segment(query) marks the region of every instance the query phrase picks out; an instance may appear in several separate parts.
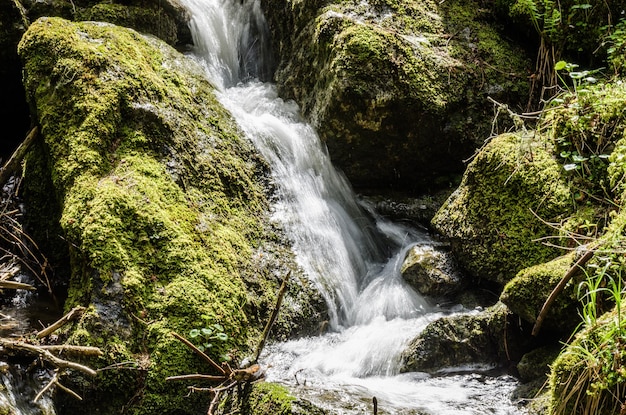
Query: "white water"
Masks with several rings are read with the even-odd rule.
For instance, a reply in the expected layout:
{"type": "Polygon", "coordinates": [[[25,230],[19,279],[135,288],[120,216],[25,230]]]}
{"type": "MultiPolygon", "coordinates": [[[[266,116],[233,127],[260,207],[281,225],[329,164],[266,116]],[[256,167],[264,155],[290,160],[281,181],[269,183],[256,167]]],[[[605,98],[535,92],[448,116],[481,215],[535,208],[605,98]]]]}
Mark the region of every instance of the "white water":
{"type": "Polygon", "coordinates": [[[515,384],[510,378],[498,378],[492,387],[477,375],[432,378],[424,374],[399,374],[399,353],[428,323],[440,315],[425,299],[404,283],[399,272],[406,250],[416,243],[427,243],[427,236],[405,227],[384,221],[358,201],[346,179],[334,169],[324,147],[313,129],[302,120],[296,104],[278,97],[274,85],[256,78],[266,79],[271,70],[270,63],[262,59],[267,48],[265,23],[258,0],[182,0],[192,14],[191,25],[197,58],[206,68],[208,77],[217,88],[220,101],[232,114],[258,150],[270,163],[278,193],[274,216],[283,226],[292,240],[299,264],[317,286],[328,304],[331,332],[323,336],[273,345],[264,357],[268,379],[288,384],[300,394],[339,413],[371,413],[371,397],[378,396],[380,413],[477,414],[489,413],[498,414],[520,413],[502,399],[515,384]]]}

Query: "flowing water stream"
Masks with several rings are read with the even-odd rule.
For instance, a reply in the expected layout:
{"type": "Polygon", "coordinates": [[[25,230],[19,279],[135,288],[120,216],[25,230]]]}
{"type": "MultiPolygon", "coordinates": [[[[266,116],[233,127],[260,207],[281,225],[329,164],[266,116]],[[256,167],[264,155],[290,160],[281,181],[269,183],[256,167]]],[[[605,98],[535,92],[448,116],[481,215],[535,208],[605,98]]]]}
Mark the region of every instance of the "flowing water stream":
{"type": "Polygon", "coordinates": [[[441,310],[431,304],[402,280],[399,271],[407,249],[416,244],[429,244],[429,236],[416,230],[386,221],[376,215],[371,208],[358,200],[346,179],[335,170],[314,129],[303,120],[295,103],[282,100],[271,82],[271,64],[268,60],[267,28],[258,0],[182,0],[191,13],[191,28],[194,40],[194,56],[205,68],[222,104],[230,110],[241,127],[258,150],[270,163],[278,194],[273,218],[282,224],[293,243],[298,262],[321,292],[329,308],[331,331],[323,336],[295,340],[270,346],[262,358],[269,380],[285,384],[296,394],[340,414],[372,413],[372,397],[376,396],[380,414],[519,414],[520,410],[507,398],[517,382],[509,376],[487,376],[469,371],[462,374],[435,377],[420,373],[399,374],[399,356],[403,348],[431,321],[451,311],[441,310]]]}

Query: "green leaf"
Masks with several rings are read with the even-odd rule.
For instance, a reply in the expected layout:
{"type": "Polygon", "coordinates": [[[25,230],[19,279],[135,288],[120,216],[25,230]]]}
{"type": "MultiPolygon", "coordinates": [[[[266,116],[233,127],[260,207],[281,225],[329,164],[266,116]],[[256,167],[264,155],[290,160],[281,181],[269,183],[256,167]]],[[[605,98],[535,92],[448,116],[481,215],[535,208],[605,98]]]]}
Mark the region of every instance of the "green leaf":
{"type": "Polygon", "coordinates": [[[189,333],[189,337],[191,338],[195,338],[199,336],[200,334],[200,330],[196,329],[192,329],[189,333]]]}
{"type": "Polygon", "coordinates": [[[228,335],[224,333],[216,333],[215,336],[215,338],[222,341],[226,341],[228,339],[228,335]]]}
{"type": "Polygon", "coordinates": [[[554,67],[555,71],[559,71],[565,69],[567,66],[567,62],[562,60],[556,63],[554,67]]]}
{"type": "Polygon", "coordinates": [[[207,337],[210,336],[213,332],[213,330],[209,328],[202,328],[201,331],[203,335],[207,337]]]}

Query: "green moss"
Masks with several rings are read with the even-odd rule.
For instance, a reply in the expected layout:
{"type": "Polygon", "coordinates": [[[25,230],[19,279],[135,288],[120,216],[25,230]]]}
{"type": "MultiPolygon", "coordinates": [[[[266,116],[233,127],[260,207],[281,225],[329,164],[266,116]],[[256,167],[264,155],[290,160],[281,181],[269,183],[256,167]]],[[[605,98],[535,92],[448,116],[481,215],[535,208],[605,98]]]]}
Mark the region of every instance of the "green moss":
{"type": "Polygon", "coordinates": [[[297,399],[283,386],[272,383],[263,382],[246,386],[242,392],[237,398],[231,394],[220,407],[220,413],[226,413],[235,412],[244,415],[262,415],[266,414],[287,415],[322,415],[328,413],[316,407],[306,400],[297,399]]]}
{"type": "Polygon", "coordinates": [[[478,313],[464,314],[443,317],[430,323],[408,346],[402,354],[402,372],[421,371],[436,373],[444,369],[468,365],[499,365],[505,362],[518,359],[528,348],[528,340],[521,336],[519,330],[508,322],[511,314],[507,307],[500,302],[478,313]]]}
{"type": "Polygon", "coordinates": [[[353,1],[337,1],[314,8],[311,1],[304,12],[302,2],[284,0],[276,12],[274,5],[269,15],[282,49],[281,56],[286,57],[279,66],[276,76],[282,95],[295,98],[326,142],[333,160],[357,187],[384,188],[436,189],[442,183],[435,178],[448,176],[462,171],[461,160],[468,157],[490,132],[492,114],[484,104],[487,95],[506,102],[519,102],[529,88],[525,74],[529,64],[522,51],[516,50],[485,22],[479,5],[466,2],[401,1],[383,0],[365,3],[353,1]],[[495,69],[504,60],[516,69],[507,73],[495,69]]]}
{"type": "Polygon", "coordinates": [[[551,146],[547,143],[534,139],[531,134],[502,134],[488,143],[478,154],[467,169],[460,186],[433,218],[433,225],[441,233],[451,238],[460,262],[473,276],[492,280],[503,285],[514,277],[521,269],[544,262],[558,255],[558,251],[539,243],[538,239],[552,235],[555,231],[546,223],[559,221],[573,211],[570,190],[562,174],[561,168],[551,153],[551,146]]]}
{"type": "MultiPolygon", "coordinates": [[[[20,45],[20,53],[25,62],[25,85],[40,124],[46,147],[53,186],[63,208],[60,223],[71,250],[72,273],[66,309],[78,304],[91,305],[90,312],[67,335],[70,343],[98,345],[108,353],[96,365],[101,366],[121,361],[142,361],[141,368],[125,373],[105,371],[90,393],[102,413],[114,413],[130,401],[130,413],[198,413],[207,397],[187,399],[185,385],[164,382],[169,375],[210,371],[170,334],[173,330],[183,335],[203,324],[221,323],[229,339],[211,350],[217,356],[227,353],[242,355],[264,322],[262,315],[250,322],[245,312],[249,294],[242,275],[252,275],[257,269],[250,259],[261,243],[275,238],[263,224],[268,205],[262,181],[265,167],[241,135],[227,112],[218,104],[200,68],[160,42],[142,37],[132,30],[96,23],[74,23],[50,17],[33,23],[20,45]],[[131,383],[139,372],[142,382],[131,383]]],[[[279,280],[268,277],[261,285],[264,295],[274,296],[279,280]]]]}
{"type": "Polygon", "coordinates": [[[578,334],[574,340],[559,356],[551,366],[550,383],[550,389],[551,399],[549,411],[550,415],[569,414],[575,415],[592,413],[601,415],[618,413],[622,406],[622,398],[626,389],[626,353],[624,347],[625,335],[622,321],[622,327],[618,330],[617,313],[614,311],[605,315],[596,325],[589,327],[578,334]]]}
{"type": "MultiPolygon", "coordinates": [[[[534,324],[544,303],[554,288],[567,272],[576,260],[574,253],[540,264],[522,270],[509,282],[505,286],[500,297],[501,301],[508,306],[510,310],[529,323],[534,324]]],[[[579,281],[575,279],[569,283],[551,306],[541,328],[547,332],[569,334],[579,323],[570,317],[577,314],[578,299],[576,287],[579,281]]]]}
{"type": "Polygon", "coordinates": [[[78,20],[100,21],[112,23],[120,26],[129,27],[143,33],[149,33],[158,37],[171,44],[177,44],[177,31],[176,22],[171,14],[166,11],[158,5],[145,5],[137,6],[112,3],[99,3],[89,8],[83,9],[78,9],[74,17],[78,20]]]}

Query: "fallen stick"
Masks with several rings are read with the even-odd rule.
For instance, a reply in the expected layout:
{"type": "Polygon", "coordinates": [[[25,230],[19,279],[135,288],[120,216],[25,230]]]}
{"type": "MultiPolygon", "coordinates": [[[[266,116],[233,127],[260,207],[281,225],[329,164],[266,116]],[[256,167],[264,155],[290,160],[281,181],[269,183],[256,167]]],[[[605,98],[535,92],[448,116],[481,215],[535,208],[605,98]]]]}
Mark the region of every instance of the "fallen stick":
{"type": "Polygon", "coordinates": [[[63,353],[78,356],[92,356],[97,357],[103,355],[101,348],[89,346],[65,345],[41,345],[39,347],[52,353],[59,354],[63,353]]]}
{"type": "Polygon", "coordinates": [[[271,315],[263,331],[262,337],[257,347],[255,354],[254,363],[258,362],[258,360],[266,342],[270,331],[277,317],[280,308],[282,303],[283,298],[287,288],[287,282],[291,274],[290,270],[284,277],[279,290],[277,297],[276,303],[271,315]]]}
{"type": "Polygon", "coordinates": [[[32,291],[37,289],[33,286],[29,284],[16,282],[14,281],[0,280],[0,289],[22,289],[32,291]]]}
{"type": "Polygon", "coordinates": [[[543,305],[534,325],[532,331],[532,336],[536,336],[539,332],[542,324],[550,308],[558,296],[563,290],[571,278],[577,274],[588,261],[592,258],[595,251],[593,246],[586,251],[584,255],[575,262],[569,269],[550,294],[543,305]]]}
{"type": "Polygon", "coordinates": [[[66,369],[71,369],[79,371],[92,376],[96,376],[97,372],[90,368],[81,364],[62,359],[55,356],[49,351],[41,347],[18,341],[14,341],[6,339],[0,339],[0,346],[7,349],[24,352],[28,354],[35,355],[48,362],[57,368],[66,369]]]}
{"type": "Polygon", "coordinates": [[[19,265],[13,263],[2,267],[2,270],[0,270],[0,280],[4,281],[9,279],[15,276],[20,270],[21,269],[19,265]]]}
{"type": "Polygon", "coordinates": [[[39,339],[47,336],[51,334],[55,331],[69,322],[74,320],[78,318],[82,315],[86,307],[78,306],[71,309],[68,313],[51,325],[37,333],[36,338],[39,339]]]}
{"type": "Polygon", "coordinates": [[[166,378],[166,381],[190,380],[196,380],[217,381],[223,381],[226,379],[225,376],[217,375],[192,374],[191,374],[185,375],[171,376],[166,378]]]}
{"type": "Polygon", "coordinates": [[[2,185],[8,180],[11,175],[17,171],[19,165],[26,154],[27,150],[38,135],[38,127],[33,127],[29,132],[25,139],[18,147],[7,161],[0,170],[0,185],[2,185]]]}

